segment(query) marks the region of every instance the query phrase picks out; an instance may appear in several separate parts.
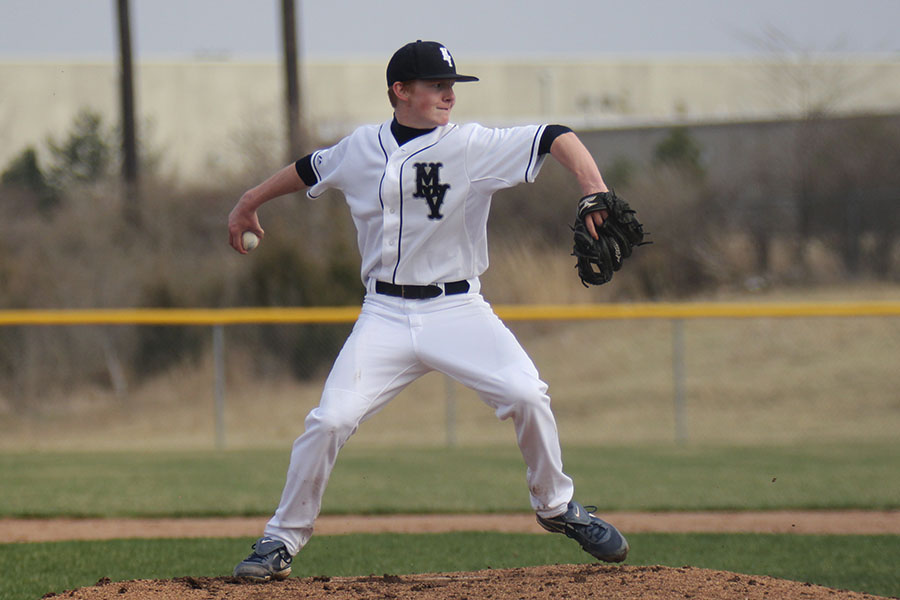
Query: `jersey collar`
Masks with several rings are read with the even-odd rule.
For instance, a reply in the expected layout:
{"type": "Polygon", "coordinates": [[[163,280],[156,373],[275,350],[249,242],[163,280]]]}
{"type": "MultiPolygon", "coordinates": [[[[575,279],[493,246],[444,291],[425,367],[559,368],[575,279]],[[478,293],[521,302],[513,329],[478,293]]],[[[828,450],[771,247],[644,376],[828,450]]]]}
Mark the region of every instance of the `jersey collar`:
{"type": "Polygon", "coordinates": [[[400,124],[395,116],[390,125],[390,130],[399,146],[403,146],[407,142],[416,138],[434,131],[435,127],[425,129],[413,128],[400,124]]]}
{"type": "Polygon", "coordinates": [[[393,122],[393,119],[384,122],[380,129],[380,133],[381,143],[386,152],[390,155],[402,148],[404,152],[413,153],[432,145],[458,126],[452,123],[429,130],[412,130],[415,131],[422,131],[422,133],[413,137],[401,145],[395,137],[391,126],[393,122]]]}

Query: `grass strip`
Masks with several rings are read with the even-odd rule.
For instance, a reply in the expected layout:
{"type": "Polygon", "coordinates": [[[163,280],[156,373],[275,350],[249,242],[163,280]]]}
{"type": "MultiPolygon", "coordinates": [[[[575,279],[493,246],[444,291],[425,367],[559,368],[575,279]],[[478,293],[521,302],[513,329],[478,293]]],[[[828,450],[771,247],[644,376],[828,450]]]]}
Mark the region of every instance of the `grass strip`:
{"type": "MultiPolygon", "coordinates": [[[[900,577],[894,560],[900,553],[900,536],[802,536],[783,534],[636,534],[629,537],[633,548],[627,564],[642,565],[692,566],[757,575],[765,575],[886,596],[900,596],[900,577]]],[[[0,597],[9,600],[33,600],[47,594],[92,585],[102,578],[120,581],[135,579],[165,579],[183,576],[226,576],[250,550],[251,539],[156,539],[152,540],[122,540],[0,545],[0,597]]],[[[543,534],[449,533],[445,534],[362,534],[315,537],[294,562],[294,576],[346,576],[465,571],[553,564],[579,564],[595,562],[573,542],[561,536],[543,534]]]]}
{"type": "MultiPolygon", "coordinates": [[[[740,447],[698,446],[572,447],[564,449],[565,469],[575,479],[578,499],[606,510],[662,510],[891,509],[900,507],[900,455],[892,443],[740,447]]],[[[0,517],[103,517],[124,516],[138,517],[268,515],[276,508],[283,484],[290,450],[102,453],[0,453],[0,517]]],[[[524,463],[515,447],[407,448],[347,448],[342,452],[327,491],[322,513],[402,513],[529,512],[524,463]]]]}

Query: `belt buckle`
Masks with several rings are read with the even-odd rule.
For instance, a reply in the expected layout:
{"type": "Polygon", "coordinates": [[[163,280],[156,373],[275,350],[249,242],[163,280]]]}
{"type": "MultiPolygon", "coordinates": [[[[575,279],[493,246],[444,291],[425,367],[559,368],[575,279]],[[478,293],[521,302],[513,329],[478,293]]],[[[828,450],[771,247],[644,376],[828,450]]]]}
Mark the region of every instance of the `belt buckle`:
{"type": "Polygon", "coordinates": [[[422,289],[418,285],[400,284],[401,298],[406,299],[421,299],[425,297],[422,289]]]}

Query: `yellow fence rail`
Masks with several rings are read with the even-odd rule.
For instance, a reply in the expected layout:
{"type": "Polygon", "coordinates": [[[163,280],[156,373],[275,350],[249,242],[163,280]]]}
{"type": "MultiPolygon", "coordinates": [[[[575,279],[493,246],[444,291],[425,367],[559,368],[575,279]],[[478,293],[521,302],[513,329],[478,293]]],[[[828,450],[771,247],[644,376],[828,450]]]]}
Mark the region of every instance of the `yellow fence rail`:
{"type": "MultiPolygon", "coordinates": [[[[730,303],[726,302],[581,304],[569,305],[498,305],[494,307],[496,313],[504,320],[605,320],[652,319],[756,318],[900,316],[900,301],[877,301],[873,302],[852,302],[730,303]]],[[[202,309],[77,309],[55,310],[0,310],[0,326],[53,325],[218,325],[284,323],[346,323],[356,321],[360,307],[347,307],[303,307],[285,308],[275,307],[202,309]]]]}

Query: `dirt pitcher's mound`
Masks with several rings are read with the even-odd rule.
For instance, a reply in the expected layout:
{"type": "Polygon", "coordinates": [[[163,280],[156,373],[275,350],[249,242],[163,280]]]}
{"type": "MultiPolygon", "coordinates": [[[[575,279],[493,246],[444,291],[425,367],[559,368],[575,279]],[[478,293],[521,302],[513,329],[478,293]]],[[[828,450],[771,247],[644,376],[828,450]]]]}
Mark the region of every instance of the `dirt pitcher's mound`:
{"type": "Polygon", "coordinates": [[[688,567],[678,568],[653,566],[558,565],[527,568],[436,574],[337,577],[291,578],[282,582],[256,584],[233,578],[199,578],[187,577],[164,581],[146,580],[119,582],[101,581],[95,586],[64,593],[59,596],[81,600],[280,600],[308,598],[326,598],[333,600],[391,599],[442,600],[551,600],[566,599],[627,600],[686,599],[709,600],[821,600],[876,600],[880,597],[767,577],[746,575],[688,567]]]}

